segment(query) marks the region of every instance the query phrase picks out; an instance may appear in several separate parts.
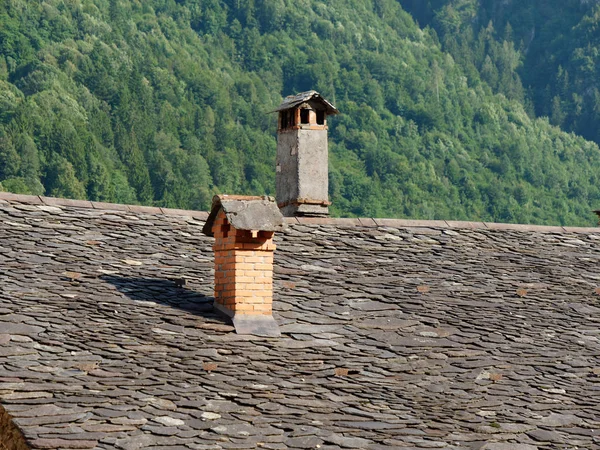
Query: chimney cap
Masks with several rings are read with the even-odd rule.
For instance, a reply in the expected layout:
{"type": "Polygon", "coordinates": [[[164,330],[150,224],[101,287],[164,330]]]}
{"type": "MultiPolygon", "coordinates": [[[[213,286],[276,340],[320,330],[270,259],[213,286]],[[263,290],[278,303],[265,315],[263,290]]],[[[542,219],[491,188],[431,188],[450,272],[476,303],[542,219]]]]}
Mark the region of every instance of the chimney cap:
{"type": "Polygon", "coordinates": [[[235,228],[239,230],[279,231],[285,229],[285,221],[273,197],[265,196],[219,195],[215,195],[213,198],[211,212],[203,228],[203,233],[209,236],[213,236],[212,227],[217,215],[222,208],[230,224],[235,228]]]}
{"type": "Polygon", "coordinates": [[[270,112],[276,112],[291,109],[303,103],[310,102],[316,102],[321,104],[324,108],[327,115],[332,115],[339,114],[339,110],[331,103],[322,97],[317,91],[311,90],[293,95],[287,96],[280,105],[280,106],[270,112]]]}

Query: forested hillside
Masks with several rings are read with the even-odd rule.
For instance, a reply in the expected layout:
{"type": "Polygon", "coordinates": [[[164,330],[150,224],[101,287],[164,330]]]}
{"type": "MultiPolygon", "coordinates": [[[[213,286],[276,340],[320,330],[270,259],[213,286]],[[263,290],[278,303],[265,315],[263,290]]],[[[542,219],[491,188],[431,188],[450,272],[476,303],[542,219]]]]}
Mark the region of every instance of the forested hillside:
{"type": "Polygon", "coordinates": [[[547,116],[553,124],[600,144],[600,3],[596,0],[543,0],[527,1],[505,0],[501,2],[490,0],[401,0],[402,5],[423,25],[432,26],[440,37],[445,51],[450,52],[467,73],[480,77],[497,91],[525,103],[531,116],[547,116]]]}
{"type": "MultiPolygon", "coordinates": [[[[451,48],[448,33],[420,28],[397,0],[178,0],[125,1],[121,0],[0,0],[0,183],[7,191],[186,208],[207,209],[213,192],[274,194],[275,116],[267,114],[285,95],[316,88],[343,112],[330,122],[330,192],[336,215],[487,220],[533,223],[594,224],[590,209],[600,206],[600,153],[597,145],[552,126],[547,119],[532,119],[522,104],[527,97],[517,70],[523,59],[512,37],[506,39],[501,56],[490,58],[497,72],[497,80],[451,48]]],[[[439,5],[432,0],[427,16],[434,27],[439,5]]],[[[454,22],[457,29],[466,28],[463,9],[454,22]]],[[[491,30],[490,48],[502,42],[491,30]]]]}

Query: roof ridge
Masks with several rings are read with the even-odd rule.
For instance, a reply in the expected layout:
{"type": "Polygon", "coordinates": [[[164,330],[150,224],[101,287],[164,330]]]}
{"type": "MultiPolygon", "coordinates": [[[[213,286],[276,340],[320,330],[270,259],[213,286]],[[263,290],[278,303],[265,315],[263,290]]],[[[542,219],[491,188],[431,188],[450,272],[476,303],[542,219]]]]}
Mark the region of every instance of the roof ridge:
{"type": "MultiPolygon", "coordinates": [[[[502,223],[471,221],[399,219],[381,218],[341,218],[319,217],[285,217],[286,222],[290,224],[347,226],[406,228],[482,229],[529,232],[539,232],[562,233],[567,232],[600,233],[600,227],[576,227],[502,223]]],[[[60,206],[101,210],[124,211],[139,213],[173,216],[189,216],[204,220],[208,218],[210,212],[137,205],[131,205],[51,197],[0,192],[0,203],[18,203],[62,207],[60,206]]]]}
{"type": "Polygon", "coordinates": [[[83,200],[79,200],[31,195],[20,194],[16,194],[5,192],[0,192],[0,204],[4,201],[10,203],[18,203],[61,207],[61,206],[90,209],[113,211],[125,211],[135,213],[141,213],[176,216],[190,216],[205,220],[208,218],[209,213],[206,211],[201,211],[177,209],[159,207],[136,205],[131,205],[83,200]]]}

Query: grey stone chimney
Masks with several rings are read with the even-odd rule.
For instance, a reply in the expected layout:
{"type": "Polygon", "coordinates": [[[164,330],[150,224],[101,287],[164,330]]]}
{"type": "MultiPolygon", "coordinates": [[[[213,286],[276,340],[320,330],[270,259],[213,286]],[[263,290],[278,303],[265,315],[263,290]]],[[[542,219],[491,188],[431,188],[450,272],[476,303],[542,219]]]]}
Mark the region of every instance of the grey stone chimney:
{"type": "Polygon", "coordinates": [[[328,161],[327,116],[340,113],[335,107],[314,90],[292,96],[288,96],[276,110],[279,114],[278,125],[278,139],[276,169],[276,196],[277,204],[284,216],[325,216],[329,214],[328,207],[330,203],[328,197],[328,161]]]}

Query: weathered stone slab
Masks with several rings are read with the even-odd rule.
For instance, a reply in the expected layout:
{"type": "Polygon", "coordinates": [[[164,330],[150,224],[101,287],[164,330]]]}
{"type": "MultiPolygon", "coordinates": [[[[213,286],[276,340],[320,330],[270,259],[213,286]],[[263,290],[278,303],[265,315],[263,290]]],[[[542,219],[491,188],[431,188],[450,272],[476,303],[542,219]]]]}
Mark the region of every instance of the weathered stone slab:
{"type": "Polygon", "coordinates": [[[343,448],[352,448],[356,449],[361,448],[365,448],[373,442],[370,440],[358,437],[352,437],[346,436],[339,434],[332,434],[327,436],[323,436],[323,440],[328,443],[334,444],[338,445],[343,448]]]}
{"type": "Polygon", "coordinates": [[[244,335],[249,335],[271,337],[279,337],[281,333],[275,319],[271,316],[250,315],[240,314],[236,314],[231,318],[237,334],[244,335]]]}
{"type": "Polygon", "coordinates": [[[30,444],[33,449],[60,449],[58,448],[67,449],[86,449],[95,448],[98,442],[94,440],[73,440],[69,439],[49,438],[41,438],[30,441],[30,444]]]}
{"type": "Polygon", "coordinates": [[[538,450],[537,446],[529,444],[507,443],[487,443],[480,449],[485,450],[538,450]]]}
{"type": "Polygon", "coordinates": [[[29,325],[23,323],[1,322],[0,320],[0,332],[4,334],[13,335],[19,335],[34,336],[44,331],[45,329],[39,326],[29,325]]]}

